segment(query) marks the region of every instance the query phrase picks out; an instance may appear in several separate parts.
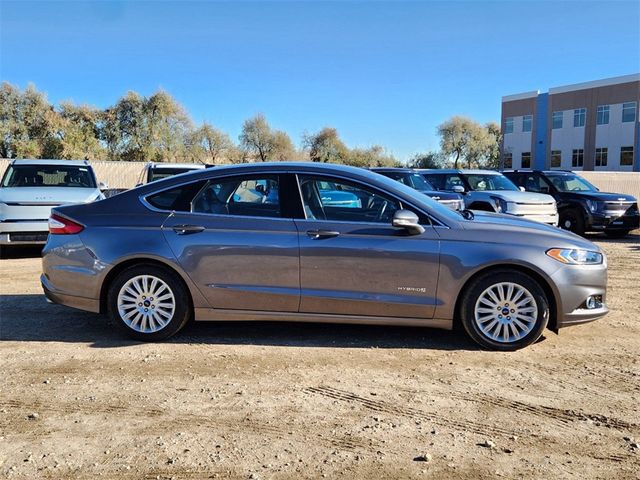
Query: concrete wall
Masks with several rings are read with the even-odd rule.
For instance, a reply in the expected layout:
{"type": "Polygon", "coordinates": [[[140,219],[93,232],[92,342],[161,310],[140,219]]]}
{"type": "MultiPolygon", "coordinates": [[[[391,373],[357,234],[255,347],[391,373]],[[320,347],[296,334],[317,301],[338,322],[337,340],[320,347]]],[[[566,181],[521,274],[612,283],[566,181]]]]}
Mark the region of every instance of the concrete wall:
{"type": "MultiPolygon", "coordinates": [[[[107,183],[110,188],[130,188],[134,187],[144,166],[144,162],[123,162],[100,161],[91,163],[95,170],[98,180],[107,183]]],[[[636,198],[640,198],[640,172],[602,172],[584,171],[578,173],[600,189],[600,190],[634,195],[636,198]]],[[[8,164],[8,160],[0,159],[0,171],[3,175],[8,164]]]]}

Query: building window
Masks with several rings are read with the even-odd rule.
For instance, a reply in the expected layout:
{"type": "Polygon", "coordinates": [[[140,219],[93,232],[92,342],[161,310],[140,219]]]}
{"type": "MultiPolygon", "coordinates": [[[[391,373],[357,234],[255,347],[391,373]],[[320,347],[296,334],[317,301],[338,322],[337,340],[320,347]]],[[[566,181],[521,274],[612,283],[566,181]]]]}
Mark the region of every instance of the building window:
{"type": "Polygon", "coordinates": [[[552,150],[551,153],[551,168],[557,168],[561,167],[561,150],[552,150]]]}
{"type": "Polygon", "coordinates": [[[597,107],[597,125],[605,125],[609,123],[609,119],[610,107],[609,105],[602,105],[597,107]]]}
{"type": "Polygon", "coordinates": [[[525,132],[531,132],[532,128],[532,115],[525,115],[524,117],[523,115],[522,131],[525,132]]]}
{"type": "Polygon", "coordinates": [[[584,159],[584,150],[582,149],[573,149],[572,154],[572,167],[583,167],[584,159]]]}
{"type": "Polygon", "coordinates": [[[637,102],[627,102],[623,103],[622,116],[622,122],[633,122],[636,120],[636,116],[637,102]]]}
{"type": "Polygon", "coordinates": [[[531,152],[522,152],[521,157],[521,168],[530,168],[531,166],[531,152]]]}
{"type": "Polygon", "coordinates": [[[598,167],[606,167],[608,162],[608,148],[604,147],[606,148],[596,148],[595,153],[595,166],[598,167]]]}
{"type": "Polygon", "coordinates": [[[512,117],[507,117],[505,121],[505,134],[513,133],[514,129],[514,118],[512,117]]]}
{"type": "Polygon", "coordinates": [[[503,169],[504,168],[508,169],[513,168],[512,165],[513,164],[512,159],[512,153],[508,152],[507,152],[503,154],[504,165],[503,169]]]}
{"type": "Polygon", "coordinates": [[[563,112],[561,111],[557,111],[552,113],[552,128],[555,129],[561,129],[563,126],[563,112]]]}
{"type": "Polygon", "coordinates": [[[581,127],[585,126],[586,114],[586,108],[582,108],[578,109],[574,109],[574,127],[581,127]]]}
{"type": "Polygon", "coordinates": [[[621,147],[620,156],[620,165],[623,166],[632,166],[633,164],[634,150],[633,146],[628,146],[626,147],[621,147]]]}

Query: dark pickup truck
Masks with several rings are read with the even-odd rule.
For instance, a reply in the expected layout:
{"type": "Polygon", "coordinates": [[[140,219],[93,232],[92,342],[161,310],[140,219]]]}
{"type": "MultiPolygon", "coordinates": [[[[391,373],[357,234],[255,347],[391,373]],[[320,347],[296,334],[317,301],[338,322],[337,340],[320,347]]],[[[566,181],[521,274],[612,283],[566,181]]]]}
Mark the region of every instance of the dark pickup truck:
{"type": "Polygon", "coordinates": [[[586,232],[602,232],[611,237],[622,237],[640,226],[640,217],[636,198],[630,195],[624,194],[601,192],[588,181],[571,171],[557,170],[506,170],[501,172],[517,185],[523,187],[528,191],[546,193],[554,197],[556,201],[559,214],[559,226],[580,235],[586,232]]]}

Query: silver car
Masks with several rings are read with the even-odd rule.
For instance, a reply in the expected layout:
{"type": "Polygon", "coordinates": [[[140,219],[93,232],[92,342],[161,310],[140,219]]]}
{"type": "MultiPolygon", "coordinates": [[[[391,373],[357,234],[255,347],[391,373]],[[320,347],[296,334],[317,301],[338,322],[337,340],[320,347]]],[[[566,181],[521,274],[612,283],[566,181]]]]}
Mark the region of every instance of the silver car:
{"type": "Polygon", "coordinates": [[[6,170],[0,184],[0,245],[45,244],[48,233],[48,220],[52,207],[73,203],[87,203],[104,198],[98,184],[92,167],[85,161],[55,160],[13,160],[6,170]]]}
{"type": "Polygon", "coordinates": [[[557,228],[507,215],[479,212],[455,212],[399,182],[363,169],[315,163],[248,164],[210,169],[157,181],[94,204],[54,208],[52,213],[49,239],[43,251],[42,287],[50,301],[94,312],[106,312],[116,326],[138,340],[163,340],[177,333],[190,320],[274,320],[423,326],[450,329],[460,323],[472,339],[485,348],[510,351],[534,343],[547,327],[553,330],[603,317],[608,311],[605,301],[607,267],[604,253],[593,243],[557,228]]]}

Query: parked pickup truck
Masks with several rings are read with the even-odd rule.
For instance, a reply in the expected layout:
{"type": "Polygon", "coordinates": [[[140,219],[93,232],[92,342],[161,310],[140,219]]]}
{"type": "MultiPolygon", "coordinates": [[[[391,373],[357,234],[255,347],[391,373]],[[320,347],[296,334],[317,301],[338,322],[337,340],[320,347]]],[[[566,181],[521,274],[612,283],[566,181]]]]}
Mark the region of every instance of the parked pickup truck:
{"type": "Polygon", "coordinates": [[[625,194],[602,192],[586,180],[571,171],[555,170],[550,171],[521,169],[522,170],[506,170],[502,172],[517,185],[524,188],[528,191],[549,194],[555,198],[559,212],[559,226],[580,235],[586,232],[602,232],[611,237],[622,237],[640,226],[640,217],[636,198],[630,195],[625,194]]]}
{"type": "Polygon", "coordinates": [[[447,169],[429,170],[425,169],[420,171],[434,187],[439,190],[456,192],[463,194],[466,208],[472,210],[477,210],[508,214],[556,226],[558,225],[558,214],[554,198],[549,195],[538,193],[524,192],[506,177],[499,172],[488,170],[463,170],[447,169]]]}
{"type": "Polygon", "coordinates": [[[459,193],[438,191],[426,180],[426,178],[415,170],[410,168],[371,168],[371,171],[375,172],[398,181],[430,197],[445,206],[453,210],[462,210],[466,207],[464,201],[459,193]]]}

